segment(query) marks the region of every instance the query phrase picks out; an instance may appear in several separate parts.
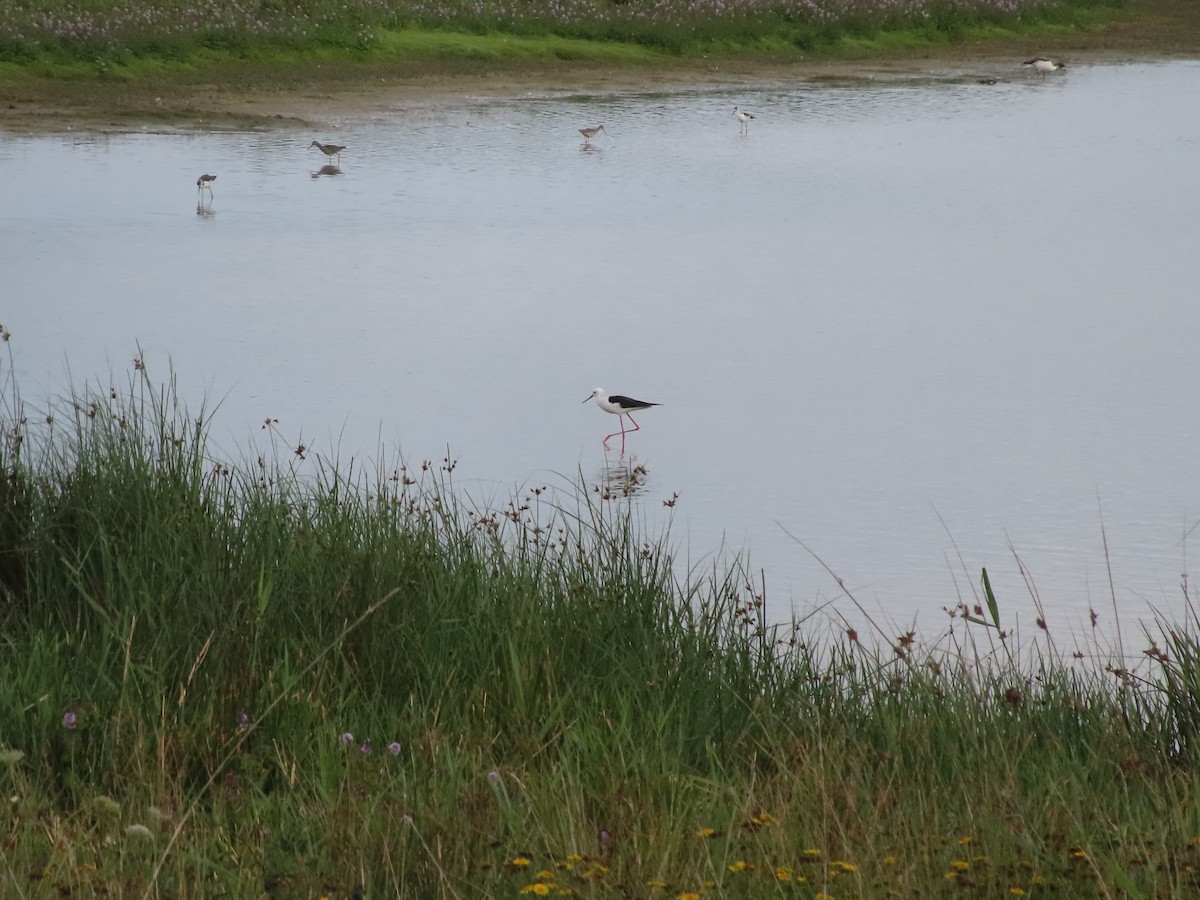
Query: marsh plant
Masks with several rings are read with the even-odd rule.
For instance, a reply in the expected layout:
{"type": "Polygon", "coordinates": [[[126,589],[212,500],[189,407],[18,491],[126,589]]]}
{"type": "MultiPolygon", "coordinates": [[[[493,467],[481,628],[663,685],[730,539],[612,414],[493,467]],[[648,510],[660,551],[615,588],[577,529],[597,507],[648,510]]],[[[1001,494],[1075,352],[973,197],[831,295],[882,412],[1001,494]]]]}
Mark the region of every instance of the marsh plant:
{"type": "Polygon", "coordinates": [[[0,896],[426,897],[644,897],[1125,896],[1186,896],[1200,889],[1200,809],[1197,804],[1200,656],[1194,612],[1139,661],[1059,659],[1044,640],[1016,652],[1000,634],[1003,597],[966,605],[948,633],[927,645],[916,634],[866,636],[763,621],[763,592],[737,562],[679,574],[666,536],[644,536],[635,497],[616,491],[527,489],[496,506],[473,504],[454,485],[454,461],[343,467],[264,424],[267,447],[230,461],[210,450],[207,414],[189,412],[139,361],[123,386],[86,390],[34,416],[7,383],[0,452],[0,896]]]}
{"type": "Polygon", "coordinates": [[[803,51],[835,44],[841,39],[869,37],[882,31],[917,31],[944,41],[963,37],[966,28],[1078,24],[1094,10],[1119,6],[1119,0],[547,0],[535,4],[524,0],[367,0],[351,4],[322,0],[199,0],[189,3],[167,3],[156,0],[38,0],[0,5],[0,61],[23,63],[52,58],[108,65],[138,57],[170,60],[214,52],[251,58],[266,49],[340,49],[366,54],[386,48],[395,33],[407,29],[529,36],[549,36],[638,44],[675,53],[734,49],[736,45],[765,41],[803,51]]]}

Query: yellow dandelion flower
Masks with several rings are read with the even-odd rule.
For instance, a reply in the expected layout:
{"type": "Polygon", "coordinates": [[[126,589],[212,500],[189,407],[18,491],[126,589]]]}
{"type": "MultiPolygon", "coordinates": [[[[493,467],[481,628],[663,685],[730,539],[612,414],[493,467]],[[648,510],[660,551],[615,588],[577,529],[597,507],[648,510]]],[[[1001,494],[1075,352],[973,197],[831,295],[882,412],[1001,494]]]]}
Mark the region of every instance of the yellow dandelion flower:
{"type": "Polygon", "coordinates": [[[695,836],[702,838],[708,838],[714,836],[717,831],[713,828],[705,826],[700,828],[695,831],[695,836]]]}
{"type": "Polygon", "coordinates": [[[750,823],[756,826],[760,827],[769,825],[777,821],[776,817],[765,811],[761,811],[749,818],[750,823]]]}
{"type": "Polygon", "coordinates": [[[533,894],[539,896],[546,896],[551,893],[552,887],[542,882],[536,882],[525,886],[519,893],[526,894],[533,894]]]}
{"type": "Polygon", "coordinates": [[[884,865],[890,866],[896,864],[898,860],[896,856],[892,855],[884,857],[882,861],[884,865]]]}
{"type": "Polygon", "coordinates": [[[1073,859],[1078,860],[1083,860],[1087,859],[1087,852],[1081,849],[1077,849],[1072,851],[1071,855],[1073,859]]]}
{"type": "Polygon", "coordinates": [[[961,859],[953,860],[950,865],[953,870],[960,872],[969,870],[971,865],[969,861],[961,859]]]}
{"type": "Polygon", "coordinates": [[[660,880],[651,880],[646,883],[647,888],[651,890],[662,890],[668,888],[668,883],[660,880]]]}
{"type": "Polygon", "coordinates": [[[1022,888],[1018,886],[1014,886],[1009,889],[1009,895],[1020,896],[1026,896],[1026,891],[1022,888]]]}
{"type": "Polygon", "coordinates": [[[568,887],[558,887],[558,892],[560,896],[573,896],[575,892],[572,888],[568,887]]]}
{"type": "Polygon", "coordinates": [[[792,880],[792,873],[790,869],[783,867],[779,867],[775,869],[773,874],[777,881],[785,882],[792,880]]]}
{"type": "Polygon", "coordinates": [[[728,871],[731,873],[736,873],[744,871],[748,869],[748,863],[743,860],[737,860],[736,862],[727,866],[728,871]]]}
{"type": "Polygon", "coordinates": [[[852,863],[840,860],[836,860],[831,863],[831,867],[836,870],[847,873],[858,871],[858,866],[852,863]]]}
{"type": "Polygon", "coordinates": [[[807,848],[802,851],[802,855],[807,858],[815,859],[822,857],[822,851],[817,848],[807,848]]]}
{"type": "Polygon", "coordinates": [[[574,868],[574,863],[570,861],[561,861],[556,864],[556,869],[560,871],[572,871],[574,868]]]}
{"type": "Polygon", "coordinates": [[[946,872],[943,877],[947,880],[957,880],[960,876],[960,872],[952,870],[946,872]]]}
{"type": "Polygon", "coordinates": [[[677,900],[700,900],[700,893],[696,892],[685,892],[678,895],[677,900]]]}
{"type": "Polygon", "coordinates": [[[509,865],[515,868],[526,868],[531,864],[531,860],[527,857],[519,856],[509,860],[509,865]]]}
{"type": "Polygon", "coordinates": [[[542,870],[536,873],[535,877],[543,881],[550,880],[554,879],[554,873],[550,871],[546,870],[542,870]]]}
{"type": "Polygon", "coordinates": [[[715,881],[711,880],[705,880],[701,885],[706,889],[713,889],[716,885],[715,881]]]}
{"type": "Polygon", "coordinates": [[[965,846],[970,844],[973,842],[973,838],[970,836],[961,836],[958,840],[959,845],[965,846]]]}
{"type": "Polygon", "coordinates": [[[1034,885],[1040,886],[1045,884],[1046,880],[1043,876],[1039,874],[1035,874],[1031,880],[1034,885]]]}
{"type": "Polygon", "coordinates": [[[822,892],[818,892],[815,896],[814,900],[834,900],[833,895],[822,892]]]}
{"type": "Polygon", "coordinates": [[[571,862],[579,862],[583,860],[583,858],[580,854],[576,853],[572,853],[567,856],[566,859],[571,862]]]}
{"type": "Polygon", "coordinates": [[[972,862],[980,864],[986,864],[989,862],[989,858],[985,855],[977,855],[972,857],[972,862]]]}

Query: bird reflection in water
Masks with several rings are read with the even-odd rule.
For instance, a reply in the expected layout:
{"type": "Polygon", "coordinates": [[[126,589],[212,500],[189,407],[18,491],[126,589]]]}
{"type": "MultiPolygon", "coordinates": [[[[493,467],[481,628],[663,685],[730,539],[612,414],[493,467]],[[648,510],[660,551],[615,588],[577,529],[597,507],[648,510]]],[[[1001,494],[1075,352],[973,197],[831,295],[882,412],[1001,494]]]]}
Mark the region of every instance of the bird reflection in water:
{"type": "Polygon", "coordinates": [[[608,460],[601,469],[593,489],[604,500],[633,496],[645,489],[648,482],[648,471],[645,465],[638,463],[635,457],[625,458],[623,454],[616,459],[608,460]]]}
{"type": "Polygon", "coordinates": [[[326,164],[316,171],[311,173],[311,178],[316,179],[322,176],[336,176],[342,174],[342,170],[338,165],[330,164],[326,164]]]}
{"type": "Polygon", "coordinates": [[[206,205],[203,201],[198,201],[196,209],[196,214],[203,218],[211,218],[216,215],[212,207],[211,200],[206,205]]]}

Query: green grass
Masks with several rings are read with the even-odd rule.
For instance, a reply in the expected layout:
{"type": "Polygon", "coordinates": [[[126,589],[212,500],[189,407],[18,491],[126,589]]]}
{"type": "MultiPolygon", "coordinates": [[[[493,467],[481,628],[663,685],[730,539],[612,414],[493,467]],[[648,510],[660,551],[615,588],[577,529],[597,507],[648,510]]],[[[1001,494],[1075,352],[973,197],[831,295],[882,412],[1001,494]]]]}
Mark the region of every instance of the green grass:
{"type": "Polygon", "coordinates": [[[453,460],[361,468],[316,457],[277,438],[238,461],[212,455],[205,416],[181,409],[172,389],[139,368],[122,389],[83,391],[45,418],[25,415],[10,384],[0,449],[0,891],[4,897],[329,897],[574,895],[583,897],[942,896],[1183,896],[1200,888],[1200,809],[1196,804],[1200,651],[1195,620],[1174,624],[1168,643],[1135,669],[1058,660],[1040,645],[1012,650],[986,622],[1003,616],[1003,597],[930,645],[902,634],[877,641],[762,622],[762,596],[736,562],[679,580],[666,539],[645,536],[629,499],[530,488],[491,508],[466,504],[455,489],[453,460]]]}
{"type": "Polygon", "coordinates": [[[325,0],[279,0],[243,5],[242,0],[197,0],[195,16],[186,7],[143,0],[101,0],[83,7],[58,0],[0,8],[0,76],[10,80],[22,74],[69,78],[105,76],[125,80],[207,70],[232,62],[284,68],[322,63],[414,66],[423,63],[507,64],[555,61],[611,66],[645,66],[715,55],[789,61],[817,55],[836,56],[943,46],[981,38],[1085,29],[1128,13],[1125,0],[927,0],[903,7],[880,0],[824,0],[814,5],[785,0],[767,6],[738,0],[660,0],[563,0],[536,6],[511,5],[497,0],[425,0],[347,5],[325,0]]]}

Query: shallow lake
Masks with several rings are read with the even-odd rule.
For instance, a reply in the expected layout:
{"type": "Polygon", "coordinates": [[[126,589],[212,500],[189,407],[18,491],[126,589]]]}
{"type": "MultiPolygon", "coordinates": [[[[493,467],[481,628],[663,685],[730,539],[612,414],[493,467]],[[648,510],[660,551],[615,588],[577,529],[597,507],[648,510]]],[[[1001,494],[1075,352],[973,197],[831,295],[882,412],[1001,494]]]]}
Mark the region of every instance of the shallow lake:
{"type": "Polygon", "coordinates": [[[456,482],[470,496],[501,503],[520,486],[598,484],[629,463],[646,467],[645,486],[633,497],[651,535],[668,524],[682,564],[703,565],[723,548],[743,551],[766,585],[769,619],[808,615],[829,629],[863,620],[810,548],[884,627],[936,635],[959,598],[972,601],[986,565],[1007,622],[1033,632],[1034,609],[1017,554],[1062,644],[1089,640],[1089,609],[1137,643],[1137,619],[1185,617],[1180,581],[1200,531],[1196,337],[1200,334],[1200,62],[1075,67],[1044,80],[1014,64],[991,86],[971,77],[714,87],[662,92],[468,99],[447,108],[389,109],[328,132],[5,136],[0,143],[0,320],[9,330],[17,383],[30,406],[66,392],[68,383],[124,381],[138,352],[163,380],[172,364],[190,404],[221,402],[212,428],[218,450],[239,459],[273,417],[282,441],[354,458],[457,459],[456,482]],[[583,399],[597,386],[663,404],[637,417],[643,429],[607,453],[600,440],[619,423],[583,399]],[[337,174],[322,175],[313,137],[347,145],[337,174]],[[196,177],[217,173],[212,199],[197,209],[196,177]],[[607,130],[585,148],[576,129],[603,122],[607,130]],[[756,114],[745,135],[731,114],[735,104],[756,114]]]}

